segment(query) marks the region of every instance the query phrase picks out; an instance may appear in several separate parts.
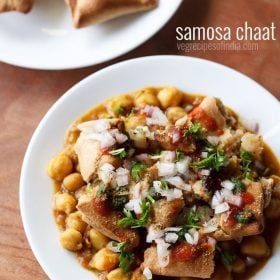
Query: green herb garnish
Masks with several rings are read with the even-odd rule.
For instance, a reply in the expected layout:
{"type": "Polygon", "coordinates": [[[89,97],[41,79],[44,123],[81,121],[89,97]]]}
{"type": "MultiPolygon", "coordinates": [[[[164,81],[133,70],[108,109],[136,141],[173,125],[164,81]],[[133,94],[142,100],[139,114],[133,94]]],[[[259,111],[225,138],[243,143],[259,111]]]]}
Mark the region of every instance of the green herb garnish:
{"type": "Polygon", "coordinates": [[[220,252],[222,260],[222,263],[223,261],[224,265],[229,266],[233,264],[233,263],[236,259],[236,254],[234,252],[227,250],[221,250],[220,252]]]}
{"type": "Polygon", "coordinates": [[[125,158],[128,154],[126,150],[124,149],[126,148],[121,148],[119,149],[113,150],[109,152],[109,154],[114,156],[117,157],[121,158],[121,159],[125,158]]]}
{"type": "Polygon", "coordinates": [[[177,148],[176,151],[176,162],[180,161],[185,158],[185,156],[184,152],[177,148]]]}
{"type": "Polygon", "coordinates": [[[250,179],[252,175],[252,171],[250,167],[250,166],[252,162],[252,154],[249,152],[243,150],[242,149],[240,153],[241,165],[241,169],[243,173],[243,178],[245,178],[250,179]]]}
{"type": "Polygon", "coordinates": [[[132,177],[135,181],[139,181],[140,179],[141,172],[145,170],[147,167],[144,163],[134,162],[132,162],[131,175],[132,177]]]}
{"type": "Polygon", "coordinates": [[[235,193],[233,194],[242,192],[246,191],[246,188],[244,183],[236,178],[232,178],[231,180],[234,184],[233,193],[235,193]]]}
{"type": "Polygon", "coordinates": [[[199,229],[201,228],[200,221],[201,223],[201,219],[200,214],[193,209],[190,209],[186,216],[186,222],[182,227],[182,228],[178,233],[178,234],[180,237],[184,237],[184,236],[189,230],[193,228],[195,229],[199,229]]]}
{"type": "Polygon", "coordinates": [[[117,243],[119,242],[113,241],[112,244],[112,246],[116,248],[120,253],[119,258],[119,266],[122,270],[124,273],[128,273],[134,260],[134,254],[126,251],[125,249],[128,244],[127,242],[117,243]]]}
{"type": "Polygon", "coordinates": [[[143,135],[144,133],[145,135],[145,130],[141,127],[137,127],[136,130],[138,132],[143,135]]]}
{"type": "Polygon", "coordinates": [[[221,151],[217,150],[219,151],[213,152],[208,154],[207,158],[206,158],[202,160],[191,164],[190,166],[192,167],[201,169],[206,168],[217,171],[219,171],[221,167],[225,166],[228,160],[228,157],[223,153],[225,152],[221,151]]]}
{"type": "Polygon", "coordinates": [[[118,221],[118,226],[122,227],[123,228],[128,228],[128,227],[132,228],[136,228],[145,227],[147,224],[149,220],[151,209],[152,203],[154,203],[154,199],[150,196],[148,196],[142,201],[141,206],[142,213],[140,217],[139,218],[135,218],[132,213],[132,212],[126,209],[124,209],[124,212],[123,212],[126,217],[118,221]]]}
{"type": "Polygon", "coordinates": [[[123,106],[119,106],[115,111],[118,115],[122,115],[125,111],[125,107],[123,106]]]}
{"type": "Polygon", "coordinates": [[[252,211],[248,210],[244,210],[244,211],[238,213],[235,217],[235,218],[238,223],[244,224],[248,224],[255,221],[256,220],[256,216],[255,215],[252,211]]]}
{"type": "Polygon", "coordinates": [[[196,123],[191,124],[189,128],[184,132],[184,137],[191,136],[196,139],[201,139],[203,138],[202,131],[202,125],[200,123],[196,122],[196,123]]]}
{"type": "Polygon", "coordinates": [[[101,183],[98,188],[96,192],[96,196],[100,196],[106,193],[106,186],[102,183],[101,183]]]}

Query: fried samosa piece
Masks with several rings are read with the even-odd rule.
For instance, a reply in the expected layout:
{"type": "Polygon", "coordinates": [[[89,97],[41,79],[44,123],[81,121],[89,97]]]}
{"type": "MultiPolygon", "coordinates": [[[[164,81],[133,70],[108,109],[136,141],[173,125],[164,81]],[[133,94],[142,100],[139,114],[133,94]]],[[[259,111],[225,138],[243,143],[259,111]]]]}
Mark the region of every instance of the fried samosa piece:
{"type": "Polygon", "coordinates": [[[0,0],[0,12],[17,11],[23,13],[27,13],[32,9],[34,2],[34,0],[0,0]]]}
{"type": "Polygon", "coordinates": [[[66,0],[67,5],[70,7],[74,25],[77,29],[78,28],[84,27],[92,24],[101,23],[121,16],[129,14],[143,11],[148,10],[154,8],[157,4],[159,0],[66,0]]]}

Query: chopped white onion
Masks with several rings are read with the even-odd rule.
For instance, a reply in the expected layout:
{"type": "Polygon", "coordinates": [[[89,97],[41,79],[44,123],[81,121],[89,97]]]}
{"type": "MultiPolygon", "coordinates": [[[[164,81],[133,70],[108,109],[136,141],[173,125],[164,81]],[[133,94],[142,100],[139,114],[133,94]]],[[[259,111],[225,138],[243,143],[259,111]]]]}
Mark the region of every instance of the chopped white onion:
{"type": "Polygon", "coordinates": [[[220,191],[216,191],[213,196],[212,198],[211,205],[212,209],[213,209],[224,201],[224,197],[222,196],[220,191]]]}
{"type": "Polygon", "coordinates": [[[125,134],[121,133],[116,133],[115,136],[115,138],[118,144],[121,144],[127,141],[128,139],[128,138],[125,134]]]}
{"type": "Polygon", "coordinates": [[[175,122],[175,126],[184,126],[188,119],[188,115],[186,114],[185,116],[179,119],[175,122]]]}
{"type": "Polygon", "coordinates": [[[179,227],[168,227],[163,230],[165,232],[178,232],[183,228],[179,227]]]}
{"type": "Polygon", "coordinates": [[[123,186],[128,185],[129,181],[129,171],[125,168],[124,168],[121,167],[116,170],[116,180],[117,184],[119,187],[123,186]]]}
{"type": "Polygon", "coordinates": [[[101,148],[107,148],[112,146],[117,143],[116,142],[115,138],[107,131],[103,131],[105,132],[97,133],[92,133],[87,135],[87,138],[90,139],[99,141],[100,143],[101,148]]]}
{"type": "Polygon", "coordinates": [[[203,224],[203,228],[199,231],[204,234],[214,232],[217,230],[219,223],[218,219],[214,218],[211,219],[203,224]]]}
{"type": "Polygon", "coordinates": [[[185,234],[185,238],[188,243],[192,245],[197,245],[199,239],[199,235],[198,231],[194,230],[196,229],[192,229],[190,230],[189,231],[189,232],[185,234]]]}
{"type": "Polygon", "coordinates": [[[251,266],[255,265],[257,263],[256,259],[255,259],[251,257],[247,256],[245,260],[246,266],[250,267],[251,266]]]}
{"type": "Polygon", "coordinates": [[[175,130],[172,134],[172,142],[173,144],[178,142],[181,138],[181,135],[179,131],[175,130]]]}
{"type": "Polygon", "coordinates": [[[115,253],[119,253],[120,252],[118,248],[115,246],[113,246],[113,242],[115,241],[109,241],[111,242],[107,243],[106,247],[110,250],[115,253]]]}
{"type": "Polygon", "coordinates": [[[209,176],[210,174],[210,170],[206,169],[202,169],[200,172],[201,175],[205,176],[209,176]]]}
{"type": "Polygon", "coordinates": [[[145,161],[150,160],[150,158],[149,154],[145,153],[141,153],[143,154],[136,155],[135,157],[138,161],[143,162],[147,162],[145,161]]]}
{"type": "Polygon", "coordinates": [[[165,241],[168,243],[176,243],[178,239],[178,235],[176,233],[172,233],[173,232],[169,233],[166,233],[165,236],[165,241]]]}
{"type": "Polygon", "coordinates": [[[227,211],[230,209],[229,204],[226,202],[224,202],[220,204],[215,207],[215,214],[219,214],[227,211]]]}
{"type": "Polygon", "coordinates": [[[151,117],[146,118],[146,124],[149,125],[157,125],[164,126],[168,125],[168,120],[166,116],[158,107],[148,105],[144,107],[143,112],[148,114],[151,117]]]}
{"type": "Polygon", "coordinates": [[[98,175],[100,180],[101,180],[106,184],[107,184],[114,178],[115,174],[114,170],[115,168],[114,166],[108,163],[104,163],[99,170],[98,175]]]}
{"type": "Polygon", "coordinates": [[[177,172],[181,174],[185,174],[185,176],[188,172],[189,168],[189,166],[191,159],[190,157],[185,157],[185,158],[177,162],[176,163],[176,168],[177,172]]]}
{"type": "Polygon", "coordinates": [[[148,232],[146,238],[146,242],[148,243],[152,243],[154,240],[159,239],[164,236],[164,232],[163,231],[159,229],[155,229],[153,225],[151,225],[150,227],[149,225],[148,232]]]}
{"type": "Polygon", "coordinates": [[[158,171],[158,175],[161,177],[170,176],[174,176],[176,173],[176,168],[175,163],[166,163],[158,162],[156,163],[158,171]]]}
{"type": "Polygon", "coordinates": [[[214,247],[216,246],[217,241],[213,238],[209,236],[207,240],[209,245],[210,245],[214,247]]]}
{"type": "Polygon", "coordinates": [[[231,191],[232,190],[234,189],[235,185],[234,183],[229,180],[226,180],[221,182],[221,186],[231,191]]]}
{"type": "Polygon", "coordinates": [[[166,267],[169,263],[169,257],[170,251],[167,249],[171,246],[162,239],[156,239],[155,241],[157,245],[157,249],[158,261],[160,267],[166,267]]]}
{"type": "Polygon", "coordinates": [[[202,152],[201,155],[202,158],[207,158],[208,156],[208,152],[202,152]]]}
{"type": "Polygon", "coordinates": [[[166,181],[177,188],[187,191],[191,191],[191,185],[187,184],[183,181],[181,177],[177,176],[173,176],[175,177],[170,177],[166,179],[166,181]]]}
{"type": "Polygon", "coordinates": [[[176,157],[176,153],[173,151],[162,151],[160,155],[161,155],[160,160],[162,162],[170,163],[175,161],[176,157]]]}
{"type": "Polygon", "coordinates": [[[225,188],[223,190],[222,188],[221,194],[224,198],[224,202],[225,201],[229,203],[240,207],[242,204],[242,198],[239,196],[233,194],[232,191],[229,190],[225,188]]]}
{"type": "Polygon", "coordinates": [[[148,268],[144,268],[143,273],[143,274],[146,278],[147,280],[151,280],[153,276],[152,277],[152,273],[150,269],[148,268]]]}
{"type": "Polygon", "coordinates": [[[142,214],[142,209],[141,205],[142,201],[141,199],[133,199],[131,200],[125,204],[125,208],[128,210],[133,211],[137,214],[142,214]]]}
{"type": "Polygon", "coordinates": [[[160,181],[155,181],[154,180],[153,185],[155,189],[156,193],[158,193],[162,196],[167,198],[167,201],[171,201],[180,198],[182,198],[183,194],[181,190],[177,189],[176,188],[172,189],[165,190],[161,188],[162,184],[160,181]]]}
{"type": "Polygon", "coordinates": [[[136,184],[133,189],[133,199],[137,199],[141,198],[140,192],[141,188],[141,186],[140,182],[136,184]]]}
{"type": "Polygon", "coordinates": [[[215,136],[207,136],[207,139],[210,144],[214,146],[217,146],[219,142],[219,137],[215,136]]]}

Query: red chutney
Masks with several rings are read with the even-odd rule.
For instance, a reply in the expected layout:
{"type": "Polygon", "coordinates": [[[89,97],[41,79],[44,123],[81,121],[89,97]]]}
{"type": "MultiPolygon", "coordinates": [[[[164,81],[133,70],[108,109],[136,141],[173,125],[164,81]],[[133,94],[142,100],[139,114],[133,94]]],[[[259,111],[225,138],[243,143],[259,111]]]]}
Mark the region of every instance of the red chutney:
{"type": "Polygon", "coordinates": [[[110,209],[107,204],[107,200],[106,196],[102,196],[95,197],[93,201],[93,207],[95,211],[101,215],[105,216],[106,215],[110,212],[110,209]]]}
{"type": "Polygon", "coordinates": [[[234,205],[230,205],[230,209],[229,214],[226,221],[225,222],[226,226],[231,227],[235,226],[237,223],[237,222],[235,218],[235,217],[238,213],[242,211],[243,210],[239,207],[234,205]]]}
{"type": "Polygon", "coordinates": [[[206,113],[202,108],[198,107],[197,107],[193,109],[193,111],[189,114],[190,118],[194,121],[198,121],[202,123],[202,124],[206,129],[210,131],[214,131],[217,130],[217,124],[215,120],[213,118],[206,114],[206,113]]]}
{"type": "Polygon", "coordinates": [[[192,245],[185,243],[181,243],[175,247],[171,250],[170,258],[171,262],[182,261],[188,261],[193,259],[197,257],[198,255],[198,253],[197,246],[192,245]]]}
{"type": "Polygon", "coordinates": [[[252,204],[255,200],[253,195],[251,193],[247,192],[242,192],[240,195],[242,199],[242,204],[243,206],[248,204],[252,204]]]}

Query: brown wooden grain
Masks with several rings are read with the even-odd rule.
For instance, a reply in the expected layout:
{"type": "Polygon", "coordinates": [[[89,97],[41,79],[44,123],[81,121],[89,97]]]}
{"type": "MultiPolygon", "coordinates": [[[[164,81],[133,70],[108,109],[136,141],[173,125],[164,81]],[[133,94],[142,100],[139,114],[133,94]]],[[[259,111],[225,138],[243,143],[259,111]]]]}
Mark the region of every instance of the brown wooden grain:
{"type": "Polygon", "coordinates": [[[1,184],[0,193],[0,279],[6,280],[15,279],[48,279],[35,259],[29,247],[23,230],[19,212],[18,193],[19,177],[21,165],[25,150],[32,133],[40,120],[49,108],[66,90],[86,76],[102,68],[115,62],[130,58],[148,55],[161,54],[174,54],[189,55],[206,58],[225,64],[238,70],[254,79],[273,93],[276,97],[280,98],[279,74],[280,56],[280,39],[278,35],[277,41],[263,42],[259,44],[259,50],[253,53],[249,52],[197,52],[183,53],[178,51],[175,38],[175,27],[180,26],[196,25],[215,26],[229,26],[234,27],[240,25],[246,20],[252,25],[260,26],[270,24],[273,20],[280,29],[280,4],[278,0],[237,0],[233,1],[215,0],[185,0],[180,9],[175,16],[158,34],[138,48],[128,54],[108,63],[82,69],[66,71],[39,71],[20,68],[0,62],[0,110],[1,114],[0,123],[1,130],[0,139],[0,180],[1,184]]]}

